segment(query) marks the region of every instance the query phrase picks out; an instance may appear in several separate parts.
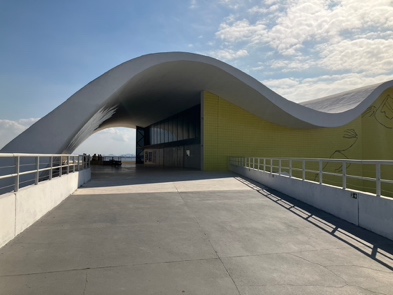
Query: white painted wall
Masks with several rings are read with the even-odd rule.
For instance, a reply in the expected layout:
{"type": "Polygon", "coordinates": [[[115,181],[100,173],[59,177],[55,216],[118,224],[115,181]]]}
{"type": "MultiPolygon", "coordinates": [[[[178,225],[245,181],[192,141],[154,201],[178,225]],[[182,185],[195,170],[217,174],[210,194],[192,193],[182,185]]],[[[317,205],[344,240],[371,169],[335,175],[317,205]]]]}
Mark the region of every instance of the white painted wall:
{"type": "Polygon", "coordinates": [[[305,181],[299,179],[276,175],[266,172],[253,169],[230,165],[230,170],[290,196],[303,202],[357,225],[393,240],[393,200],[364,193],[357,192],[357,199],[353,198],[352,191],[344,190],[336,187],[305,181]]]}
{"type": "Polygon", "coordinates": [[[15,237],[15,219],[16,221],[15,214],[15,204],[16,202],[14,193],[9,193],[0,195],[0,247],[15,237]]]}
{"type": "Polygon", "coordinates": [[[59,204],[71,194],[80,186],[90,180],[91,176],[91,169],[86,169],[81,171],[72,173],[46,181],[41,182],[37,185],[33,185],[22,188],[17,192],[0,195],[0,247],[3,246],[59,204]]]}
{"type": "Polygon", "coordinates": [[[380,197],[380,198],[367,195],[359,194],[359,226],[360,226],[374,232],[393,240],[393,200],[386,198],[380,197]]]}

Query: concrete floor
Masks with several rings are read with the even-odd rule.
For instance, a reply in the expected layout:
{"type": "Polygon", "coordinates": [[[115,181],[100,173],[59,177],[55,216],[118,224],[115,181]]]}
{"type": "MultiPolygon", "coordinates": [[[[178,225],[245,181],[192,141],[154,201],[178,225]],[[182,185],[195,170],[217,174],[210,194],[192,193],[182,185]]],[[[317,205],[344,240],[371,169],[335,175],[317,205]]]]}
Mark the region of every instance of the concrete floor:
{"type": "Polygon", "coordinates": [[[196,171],[124,168],[118,169],[109,167],[95,170],[91,181],[7,245],[0,249],[0,294],[220,294],[393,294],[393,241],[378,236],[297,201],[232,174],[216,174],[196,171]]]}

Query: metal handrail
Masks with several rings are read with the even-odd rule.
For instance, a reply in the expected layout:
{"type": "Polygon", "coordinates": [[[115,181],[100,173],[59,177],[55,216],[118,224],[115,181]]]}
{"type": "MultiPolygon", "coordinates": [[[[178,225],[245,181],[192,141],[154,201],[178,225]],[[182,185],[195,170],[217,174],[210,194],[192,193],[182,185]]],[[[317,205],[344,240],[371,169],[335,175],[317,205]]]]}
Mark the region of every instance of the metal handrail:
{"type": "Polygon", "coordinates": [[[14,153],[0,153],[0,195],[4,193],[13,191],[16,192],[23,186],[33,184],[37,185],[40,182],[46,180],[50,180],[55,177],[60,177],[64,174],[67,174],[86,169],[90,167],[90,155],[55,154],[36,154],[14,153]]]}
{"type": "MultiPolygon", "coordinates": [[[[393,197],[393,160],[367,160],[345,159],[315,158],[271,158],[249,157],[230,157],[230,164],[250,169],[253,169],[271,174],[300,179],[303,181],[309,181],[331,186],[333,181],[325,179],[329,177],[336,177],[341,179],[339,187],[345,190],[349,189],[349,181],[354,180],[376,184],[374,190],[363,185],[363,189],[355,189],[362,191],[370,192],[379,197],[383,195],[382,186],[390,186],[389,190],[384,192],[384,196],[393,197]],[[328,164],[341,164],[341,171],[327,171],[328,164]],[[359,165],[358,169],[362,173],[349,173],[347,168],[351,165],[359,165]],[[383,169],[390,169],[388,173],[388,177],[382,177],[382,173],[383,169]],[[371,176],[368,168],[366,172],[366,166],[371,166],[373,174],[371,176]],[[295,178],[294,173],[297,173],[299,176],[295,178]],[[313,170],[309,167],[314,164],[313,170]],[[312,173],[313,177],[308,176],[312,173]],[[298,165],[295,168],[294,164],[298,165]]],[[[337,184],[338,180],[333,183],[337,184]]]]}

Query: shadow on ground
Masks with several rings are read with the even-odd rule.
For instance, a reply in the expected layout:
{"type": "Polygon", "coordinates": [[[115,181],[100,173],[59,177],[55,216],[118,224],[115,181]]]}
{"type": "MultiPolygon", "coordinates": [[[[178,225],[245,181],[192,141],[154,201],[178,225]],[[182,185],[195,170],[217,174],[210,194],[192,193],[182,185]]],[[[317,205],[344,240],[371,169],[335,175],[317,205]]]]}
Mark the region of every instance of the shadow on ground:
{"type": "Polygon", "coordinates": [[[310,223],[357,250],[363,254],[393,271],[393,241],[336,217],[332,215],[275,190],[274,190],[252,180],[241,177],[236,177],[237,180],[257,191],[263,196],[267,198],[310,223]]]}
{"type": "Polygon", "coordinates": [[[125,186],[145,184],[155,184],[186,181],[231,178],[236,178],[236,179],[282,207],[341,241],[352,247],[363,254],[393,271],[393,241],[336,217],[332,215],[277,191],[249,179],[241,177],[229,172],[206,172],[197,170],[173,168],[162,168],[130,165],[132,166],[114,167],[92,166],[92,180],[81,188],[95,188],[119,186],[125,186]]]}

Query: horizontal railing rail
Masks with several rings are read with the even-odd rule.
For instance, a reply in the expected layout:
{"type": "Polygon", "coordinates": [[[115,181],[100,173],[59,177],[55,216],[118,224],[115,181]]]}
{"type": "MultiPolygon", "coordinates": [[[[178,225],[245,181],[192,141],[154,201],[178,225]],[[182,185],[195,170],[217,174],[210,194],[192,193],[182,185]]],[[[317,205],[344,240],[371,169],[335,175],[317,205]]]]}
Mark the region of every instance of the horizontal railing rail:
{"type": "Polygon", "coordinates": [[[393,197],[393,161],[389,160],[360,160],[350,159],[310,158],[271,158],[249,157],[230,157],[230,164],[250,169],[254,169],[276,175],[299,179],[303,181],[309,181],[318,183],[322,185],[336,186],[346,190],[351,190],[362,191],[374,194],[379,197],[382,196],[393,197]]]}
{"type": "Polygon", "coordinates": [[[0,153],[0,195],[12,191],[17,192],[22,187],[29,185],[37,185],[40,181],[50,180],[56,177],[60,177],[64,174],[67,174],[83,170],[90,167],[90,155],[56,154],[35,154],[13,153],[0,153]]]}

